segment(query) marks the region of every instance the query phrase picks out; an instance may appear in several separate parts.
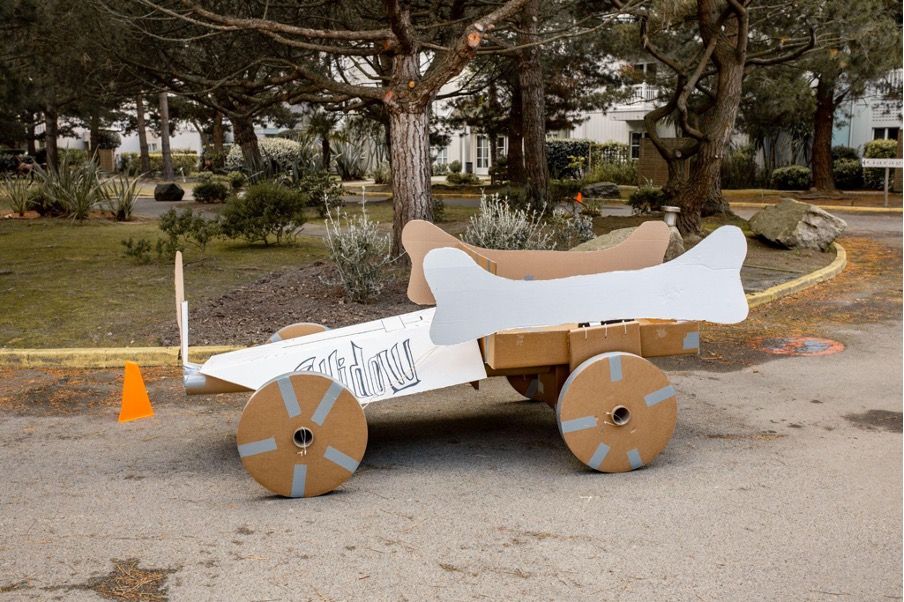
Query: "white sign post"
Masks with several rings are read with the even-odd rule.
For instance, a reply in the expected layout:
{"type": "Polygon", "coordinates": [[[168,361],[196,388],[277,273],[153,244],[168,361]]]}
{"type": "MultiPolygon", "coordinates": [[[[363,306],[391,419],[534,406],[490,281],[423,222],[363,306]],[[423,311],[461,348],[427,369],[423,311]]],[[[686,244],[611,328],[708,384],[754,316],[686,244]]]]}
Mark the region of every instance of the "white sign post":
{"type": "Polygon", "coordinates": [[[898,158],[864,158],[861,165],[865,168],[871,167],[874,168],[885,168],[884,181],[884,206],[888,208],[889,169],[899,169],[904,168],[904,159],[898,158]]]}

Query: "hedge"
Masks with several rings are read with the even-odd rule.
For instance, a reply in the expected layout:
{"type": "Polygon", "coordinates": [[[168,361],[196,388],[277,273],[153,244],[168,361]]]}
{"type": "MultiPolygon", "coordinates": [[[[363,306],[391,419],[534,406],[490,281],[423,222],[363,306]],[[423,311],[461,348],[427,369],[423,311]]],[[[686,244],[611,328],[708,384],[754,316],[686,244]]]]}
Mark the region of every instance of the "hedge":
{"type": "MultiPolygon", "coordinates": [[[[868,142],[864,147],[864,158],[895,158],[897,155],[897,148],[898,144],[897,140],[890,140],[880,139],[868,142]]],[[[864,170],[864,184],[866,188],[883,189],[885,168],[868,168],[864,170]]]]}
{"type": "MultiPolygon", "coordinates": [[[[197,168],[199,158],[196,152],[181,151],[171,153],[171,158],[174,171],[177,174],[191,175],[197,168]]],[[[131,152],[120,154],[120,170],[133,173],[140,173],[141,169],[139,153],[131,152]]],[[[163,172],[163,166],[162,153],[157,152],[153,152],[149,154],[149,160],[151,172],[163,172]]]]}

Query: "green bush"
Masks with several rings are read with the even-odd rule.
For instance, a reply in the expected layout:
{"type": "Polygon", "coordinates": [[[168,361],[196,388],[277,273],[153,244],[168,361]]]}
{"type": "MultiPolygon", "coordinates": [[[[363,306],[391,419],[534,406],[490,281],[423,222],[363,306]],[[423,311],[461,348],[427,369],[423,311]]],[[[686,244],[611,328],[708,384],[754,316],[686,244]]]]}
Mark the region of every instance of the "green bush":
{"type": "Polygon", "coordinates": [[[193,196],[196,201],[200,203],[221,203],[226,200],[230,192],[226,185],[217,181],[210,181],[197,184],[193,190],[193,196]]]}
{"type": "Polygon", "coordinates": [[[492,249],[553,249],[556,242],[553,235],[543,222],[541,214],[527,210],[512,208],[507,199],[496,194],[489,197],[482,195],[480,202],[480,211],[476,216],[472,216],[462,238],[466,243],[492,249]]]}
{"type": "Polygon", "coordinates": [[[433,220],[434,223],[441,223],[445,221],[446,217],[446,207],[444,202],[440,199],[436,198],[431,199],[432,204],[432,208],[433,220]]]}
{"type": "Polygon", "coordinates": [[[635,162],[631,161],[630,162],[620,163],[603,162],[594,164],[588,173],[586,173],[583,179],[583,184],[590,184],[600,182],[611,182],[622,185],[636,185],[637,177],[635,162]]]}
{"type": "Polygon", "coordinates": [[[342,186],[332,178],[328,172],[320,171],[303,176],[298,184],[300,190],[306,198],[306,205],[315,209],[321,218],[325,217],[331,210],[341,207],[343,203],[342,197],[344,193],[342,186]]]}
{"type": "Polygon", "coordinates": [[[128,240],[122,240],[121,243],[125,248],[124,254],[134,259],[137,264],[148,264],[151,260],[151,243],[148,239],[142,238],[135,241],[130,236],[128,240]]]}
{"type": "Polygon", "coordinates": [[[448,164],[448,172],[456,174],[461,173],[462,169],[462,163],[456,160],[448,164]]]}
{"type": "Polygon", "coordinates": [[[660,188],[654,186],[649,183],[645,183],[633,191],[629,197],[628,202],[635,214],[643,214],[661,210],[666,200],[666,195],[660,188]]]}
{"type": "Polygon", "coordinates": [[[221,231],[223,235],[229,238],[243,238],[250,242],[262,242],[268,246],[272,236],[277,244],[281,244],[285,240],[291,240],[297,231],[305,222],[304,209],[307,199],[305,195],[272,182],[262,182],[248,187],[244,195],[230,197],[224,210],[221,231]]]}
{"type": "Polygon", "coordinates": [[[373,169],[371,174],[374,180],[375,184],[392,184],[392,173],[388,164],[380,164],[373,169]]]}
{"type": "Polygon", "coordinates": [[[606,163],[614,165],[618,165],[633,164],[630,154],[630,148],[628,144],[612,141],[608,141],[603,143],[592,143],[590,150],[591,154],[591,168],[594,168],[597,164],[606,163]]]}
{"type": "Polygon", "coordinates": [[[191,244],[200,250],[202,255],[209,241],[220,233],[220,223],[218,218],[208,219],[203,217],[200,213],[196,214],[190,209],[185,209],[178,213],[175,209],[170,209],[160,217],[158,227],[165,234],[165,238],[158,239],[156,249],[159,256],[172,259],[177,251],[184,251],[187,244],[191,244]]]}
{"type": "Polygon", "coordinates": [[[582,186],[582,181],[572,179],[560,180],[550,179],[548,187],[548,201],[547,205],[555,205],[562,202],[574,202],[576,196],[582,186]]]}
{"type": "Polygon", "coordinates": [[[86,162],[90,158],[87,151],[83,149],[78,149],[60,148],[58,151],[58,156],[59,160],[63,160],[64,158],[72,165],[77,165],[86,162]]]}
{"type": "Polygon", "coordinates": [[[856,148],[840,145],[832,147],[831,152],[833,162],[843,159],[854,160],[859,160],[860,158],[856,148]]]}
{"type": "Polygon", "coordinates": [[[811,179],[811,172],[809,168],[799,165],[790,165],[788,166],[776,168],[772,173],[770,177],[770,183],[772,187],[781,190],[806,190],[809,188],[811,179]]]}
{"type": "MultiPolygon", "coordinates": [[[[431,172],[433,176],[437,176],[446,175],[449,170],[449,164],[445,163],[433,163],[432,166],[431,172]]],[[[460,163],[459,168],[460,170],[460,163]]]]}
{"type": "MultiPolygon", "coordinates": [[[[886,140],[880,139],[868,142],[864,147],[864,158],[895,158],[897,155],[897,140],[886,140]]],[[[863,175],[865,188],[882,189],[884,186],[884,180],[885,168],[866,168],[863,175]]]]}
{"type": "Polygon", "coordinates": [[[508,180],[508,172],[507,157],[503,155],[498,157],[495,163],[489,167],[489,174],[495,182],[504,181],[508,180]]]}
{"type": "Polygon", "coordinates": [[[568,250],[579,244],[594,238],[593,223],[591,217],[581,214],[572,214],[557,208],[547,220],[547,225],[551,230],[555,246],[558,250],[568,250]]]}
{"type": "MultiPolygon", "coordinates": [[[[258,140],[258,146],[263,160],[269,172],[273,175],[292,171],[294,169],[305,172],[315,157],[309,144],[303,145],[297,141],[284,138],[274,137],[276,138],[265,138],[258,140]]],[[[232,171],[242,171],[244,167],[244,158],[241,147],[235,143],[228,152],[224,162],[225,169],[232,171]]]]}
{"type": "MultiPolygon", "coordinates": [[[[198,168],[198,154],[192,151],[181,151],[179,152],[171,152],[171,156],[174,172],[181,175],[191,175],[198,168]]],[[[120,154],[120,168],[123,172],[136,174],[140,172],[140,158],[139,153],[130,152],[120,154]]],[[[149,153],[149,164],[151,172],[161,173],[163,169],[163,164],[162,153],[158,152],[149,153]]]]}
{"type": "Polygon", "coordinates": [[[832,171],[835,184],[839,189],[848,190],[853,190],[862,188],[863,184],[863,172],[859,158],[853,159],[842,158],[834,161],[832,171]]]}
{"type": "Polygon", "coordinates": [[[546,141],[547,153],[547,160],[550,177],[554,179],[577,178],[581,176],[580,169],[575,158],[583,158],[585,163],[593,144],[591,140],[575,139],[555,139],[546,141]]]}
{"type": "Polygon", "coordinates": [[[327,243],[331,257],[337,268],[346,296],[353,301],[365,303],[376,297],[383,289],[386,276],[385,266],[390,263],[390,237],[380,232],[376,223],[369,221],[365,211],[359,216],[352,218],[344,217],[345,225],[329,216],[327,227],[327,243]]]}
{"type": "Polygon", "coordinates": [[[726,189],[740,189],[756,187],[759,183],[757,175],[758,169],[755,160],[755,149],[749,145],[729,149],[723,160],[721,166],[721,179],[722,187],[726,189]]]}
{"type": "Polygon", "coordinates": [[[242,188],[245,184],[247,179],[244,173],[240,171],[231,171],[226,174],[226,178],[229,184],[233,190],[238,190],[242,188]]]}
{"type": "Polygon", "coordinates": [[[462,173],[451,171],[446,177],[447,182],[454,185],[466,186],[471,185],[476,185],[480,183],[480,180],[478,176],[472,173],[462,173]]]}

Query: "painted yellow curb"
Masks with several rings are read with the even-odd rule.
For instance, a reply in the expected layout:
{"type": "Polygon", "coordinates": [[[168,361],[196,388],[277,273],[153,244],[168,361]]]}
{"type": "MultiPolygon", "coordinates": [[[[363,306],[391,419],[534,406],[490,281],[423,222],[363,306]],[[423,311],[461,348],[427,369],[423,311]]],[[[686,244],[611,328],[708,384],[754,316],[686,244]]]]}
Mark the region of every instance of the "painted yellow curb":
{"type": "MultiPolygon", "coordinates": [[[[84,369],[121,368],[126,361],[133,361],[142,366],[179,366],[179,347],[128,347],[124,348],[69,348],[47,349],[0,349],[0,367],[17,368],[79,368],[84,369]]],[[[832,278],[843,270],[847,262],[845,249],[839,243],[833,243],[837,257],[830,264],[811,273],[759,292],[747,294],[748,305],[752,308],[801,291],[832,278]]],[[[213,355],[243,348],[238,346],[207,346],[190,348],[191,361],[203,361],[213,355]]]]}
{"type": "MultiPolygon", "coordinates": [[[[872,213],[885,214],[894,214],[904,212],[904,208],[898,207],[859,207],[847,206],[825,205],[815,205],[815,206],[828,212],[872,213]]],[[[737,202],[729,202],[730,208],[757,208],[757,209],[774,206],[778,203],[737,202]]]]}
{"type": "Polygon", "coordinates": [[[791,295],[831,279],[843,271],[847,263],[847,254],[843,246],[835,242],[833,246],[837,257],[828,265],[815,271],[792,280],[769,288],[763,291],[746,294],[748,304],[751,308],[771,302],[783,297],[791,295]]]}

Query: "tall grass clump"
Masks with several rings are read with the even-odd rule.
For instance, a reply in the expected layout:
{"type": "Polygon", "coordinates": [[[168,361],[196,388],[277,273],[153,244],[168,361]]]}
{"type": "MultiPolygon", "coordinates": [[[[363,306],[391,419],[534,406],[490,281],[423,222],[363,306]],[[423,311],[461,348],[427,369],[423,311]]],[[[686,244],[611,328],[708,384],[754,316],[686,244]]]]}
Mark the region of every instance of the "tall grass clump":
{"type": "Polygon", "coordinates": [[[364,210],[361,215],[350,218],[347,214],[339,215],[334,219],[331,211],[327,215],[327,243],[331,258],[336,266],[342,286],[347,297],[354,301],[364,303],[371,301],[383,290],[386,280],[386,267],[391,263],[389,235],[380,232],[376,223],[369,220],[364,210]]]}

